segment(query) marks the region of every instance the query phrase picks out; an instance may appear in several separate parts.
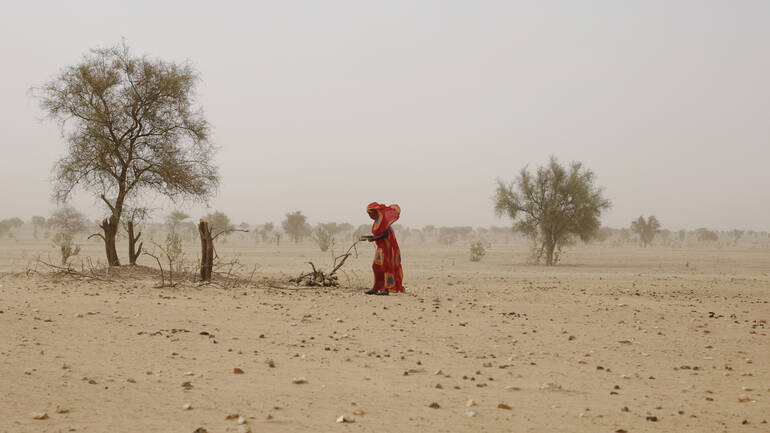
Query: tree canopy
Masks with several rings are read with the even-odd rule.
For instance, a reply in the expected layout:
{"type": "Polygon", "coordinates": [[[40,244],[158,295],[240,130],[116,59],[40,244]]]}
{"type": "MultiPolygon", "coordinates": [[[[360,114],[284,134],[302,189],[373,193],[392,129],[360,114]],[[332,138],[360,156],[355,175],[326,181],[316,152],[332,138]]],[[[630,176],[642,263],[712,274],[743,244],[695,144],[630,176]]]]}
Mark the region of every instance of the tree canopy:
{"type": "Polygon", "coordinates": [[[631,223],[631,230],[638,235],[642,246],[647,246],[651,243],[661,227],[660,223],[655,216],[648,217],[646,221],[642,215],[636,220],[631,223]]]}
{"type": "Polygon", "coordinates": [[[282,223],[282,227],[287,234],[292,237],[293,241],[296,243],[302,240],[311,233],[312,229],[307,222],[307,219],[300,210],[295,212],[286,214],[286,218],[282,223]]]}
{"type": "Polygon", "coordinates": [[[506,215],[512,219],[514,230],[529,236],[534,242],[533,258],[538,261],[544,259],[547,265],[552,265],[558,262],[562,248],[578,239],[588,242],[599,230],[601,213],[610,207],[610,202],[603,197],[602,190],[594,184],[594,172],[584,168],[580,162],[574,162],[568,167],[563,167],[554,156],[547,165],[538,168],[534,175],[523,167],[517,180],[509,185],[499,181],[494,202],[497,216],[506,215]]]}

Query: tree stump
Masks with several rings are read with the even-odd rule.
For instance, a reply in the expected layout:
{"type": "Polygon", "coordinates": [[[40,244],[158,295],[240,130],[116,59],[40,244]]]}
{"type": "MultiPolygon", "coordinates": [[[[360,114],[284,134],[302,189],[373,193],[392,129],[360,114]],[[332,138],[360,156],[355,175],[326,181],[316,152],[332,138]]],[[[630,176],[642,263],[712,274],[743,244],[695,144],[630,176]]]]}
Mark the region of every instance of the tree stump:
{"type": "Polygon", "coordinates": [[[127,226],[129,246],[129,261],[131,265],[136,265],[136,261],[142,250],[143,243],[139,242],[138,248],[136,244],[141,236],[141,231],[135,237],[134,232],[134,225],[133,221],[128,221],[127,226]]]}
{"type": "Polygon", "coordinates": [[[210,281],[212,276],[214,255],[214,247],[210,224],[203,219],[201,219],[198,226],[201,242],[201,260],[200,273],[201,281],[210,281]]]}

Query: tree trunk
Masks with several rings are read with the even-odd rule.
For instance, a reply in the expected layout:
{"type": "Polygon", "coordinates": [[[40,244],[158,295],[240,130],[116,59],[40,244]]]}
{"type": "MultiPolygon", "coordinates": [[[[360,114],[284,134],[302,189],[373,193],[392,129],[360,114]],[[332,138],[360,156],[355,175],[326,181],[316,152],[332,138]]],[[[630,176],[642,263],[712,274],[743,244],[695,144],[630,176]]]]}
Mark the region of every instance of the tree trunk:
{"type": "Polygon", "coordinates": [[[101,226],[104,232],[104,237],[107,262],[108,266],[120,266],[120,264],[116,248],[116,238],[118,230],[118,219],[113,215],[112,217],[104,219],[101,226]]]}
{"type": "Polygon", "coordinates": [[[210,225],[205,220],[201,219],[198,227],[201,241],[201,264],[200,271],[201,281],[210,281],[212,276],[214,251],[210,225]]]}
{"type": "Polygon", "coordinates": [[[140,232],[134,236],[134,225],[132,220],[127,223],[128,238],[129,242],[129,260],[131,265],[136,265],[136,261],[142,250],[143,243],[139,242],[138,248],[136,244],[141,236],[141,232],[140,232]]]}
{"type": "Polygon", "coordinates": [[[555,243],[550,241],[547,241],[546,248],[546,265],[551,267],[554,263],[554,257],[555,243]]]}

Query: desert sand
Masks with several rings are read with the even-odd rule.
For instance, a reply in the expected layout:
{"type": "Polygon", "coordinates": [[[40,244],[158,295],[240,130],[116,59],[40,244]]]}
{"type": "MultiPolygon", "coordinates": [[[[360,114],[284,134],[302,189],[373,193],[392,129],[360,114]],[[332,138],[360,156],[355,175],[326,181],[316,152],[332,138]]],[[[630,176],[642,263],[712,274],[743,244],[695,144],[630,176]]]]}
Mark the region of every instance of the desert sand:
{"type": "MultiPolygon", "coordinates": [[[[527,245],[518,243],[494,245],[479,264],[468,261],[468,244],[442,245],[402,241],[406,294],[386,297],[362,295],[370,279],[371,246],[361,246],[359,257],[350,259],[341,288],[291,287],[286,281],[307,268],[307,260],[327,266],[330,258],[310,242],[280,246],[257,244],[236,236],[218,248],[221,257],[239,256],[245,269],[257,269],[251,283],[231,288],[183,283],[175,288],[157,288],[157,271],[148,257],[142,257],[142,267],[113,269],[102,281],[86,281],[31,265],[37,254],[55,254],[46,241],[2,240],[0,248],[0,432],[162,432],[227,431],[278,432],[462,432],[770,432],[770,342],[767,325],[770,314],[770,249],[575,246],[555,268],[526,264],[527,245]]],[[[99,242],[88,242],[80,257],[103,258],[99,242]]],[[[196,244],[186,245],[188,257],[195,259],[196,244]]]]}

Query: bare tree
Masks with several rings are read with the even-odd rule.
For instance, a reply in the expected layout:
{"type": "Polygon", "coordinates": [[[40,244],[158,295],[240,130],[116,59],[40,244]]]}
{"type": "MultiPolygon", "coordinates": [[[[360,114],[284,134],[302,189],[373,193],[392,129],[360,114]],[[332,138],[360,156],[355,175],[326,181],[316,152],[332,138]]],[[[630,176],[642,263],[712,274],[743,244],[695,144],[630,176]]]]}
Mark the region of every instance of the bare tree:
{"type": "Polygon", "coordinates": [[[655,216],[648,217],[646,221],[642,215],[636,220],[631,223],[631,230],[638,235],[641,243],[643,247],[649,246],[653,240],[655,236],[659,231],[661,225],[655,216]]]}
{"type": "Polygon", "coordinates": [[[199,77],[190,64],[179,64],[132,54],[125,42],[112,48],[91,50],[78,64],[67,67],[51,81],[32,91],[51,120],[58,124],[67,145],[67,154],[55,163],[54,199],[64,203],[78,187],[102,199],[109,213],[101,223],[108,265],[120,265],[115,244],[119,225],[127,202],[147,192],[154,192],[171,198],[207,201],[218,187],[219,179],[213,160],[214,149],[208,140],[209,125],[195,101],[195,90],[199,77]]]}
{"type": "Polygon", "coordinates": [[[499,180],[495,200],[495,211],[498,216],[506,214],[514,221],[514,230],[523,233],[531,238],[535,244],[534,255],[535,260],[545,259],[546,265],[552,265],[558,262],[561,249],[578,238],[584,241],[590,240],[600,228],[600,216],[602,211],[610,207],[610,202],[603,197],[602,190],[594,185],[594,175],[592,171],[583,168],[581,163],[575,161],[567,168],[560,165],[555,157],[551,157],[548,166],[539,167],[533,176],[526,168],[522,169],[516,182],[508,185],[499,180]]]}

